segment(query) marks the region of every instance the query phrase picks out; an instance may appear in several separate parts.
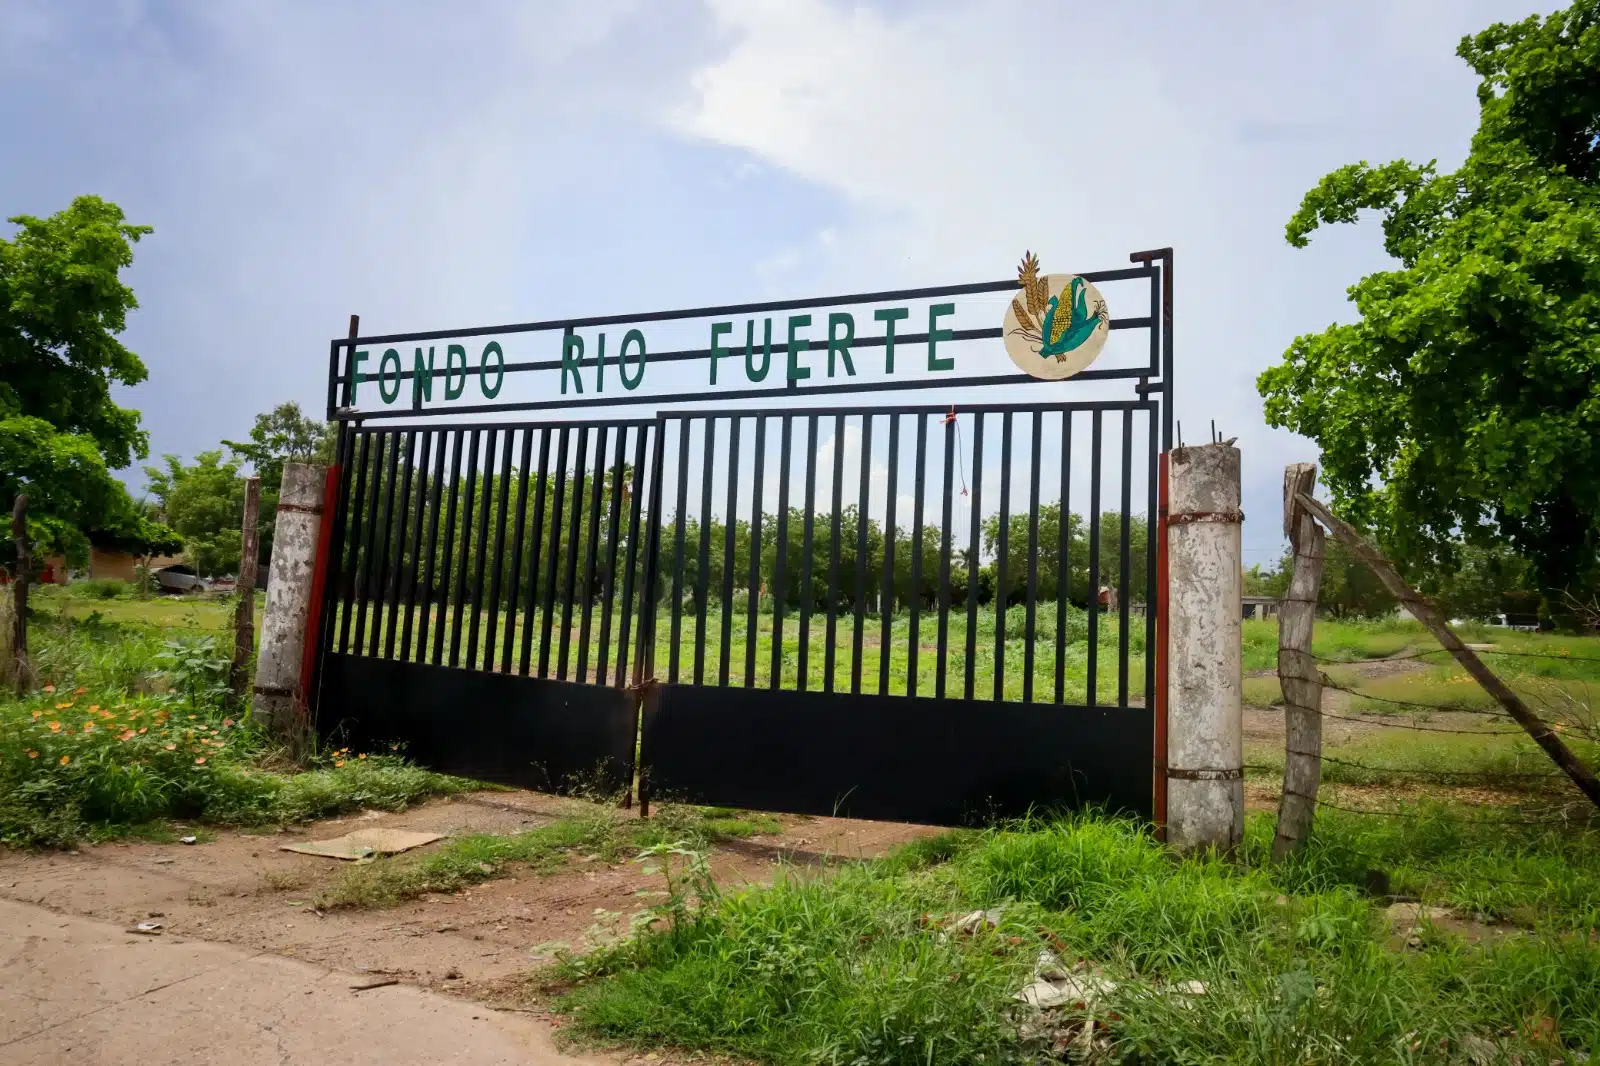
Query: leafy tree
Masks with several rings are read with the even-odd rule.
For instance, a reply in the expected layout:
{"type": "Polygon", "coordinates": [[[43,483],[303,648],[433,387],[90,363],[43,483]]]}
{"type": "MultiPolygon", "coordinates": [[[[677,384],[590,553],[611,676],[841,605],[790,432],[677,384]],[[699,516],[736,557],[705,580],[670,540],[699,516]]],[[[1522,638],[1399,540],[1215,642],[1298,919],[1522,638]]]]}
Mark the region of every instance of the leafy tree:
{"type": "Polygon", "coordinates": [[[237,461],[223,462],[220,449],[200,453],[194,464],[186,466],[174,455],[164,455],[165,469],[147,465],[145,471],[165,519],[183,539],[187,561],[203,576],[238,572],[242,542],[240,523],[243,501],[243,483],[237,461]]]}
{"type": "Polygon", "coordinates": [[[1496,25],[1462,40],[1456,52],[1479,76],[1480,124],[1464,164],[1451,174],[1406,161],[1345,166],[1321,179],[1286,226],[1290,244],[1301,247],[1321,225],[1355,221],[1364,209],[1381,212],[1386,249],[1400,265],[1365,277],[1349,290],[1361,318],[1294,340],[1282,363],[1259,377],[1268,422],[1304,433],[1321,445],[1323,476],[1341,513],[1374,530],[1397,562],[1434,588],[1464,561],[1460,545],[1510,545],[1530,562],[1538,585],[1552,591],[1593,577],[1600,532],[1600,162],[1600,0],[1581,0],[1547,17],[1496,25]]]}
{"type": "Polygon", "coordinates": [[[248,442],[222,441],[236,458],[249,464],[261,481],[261,501],[258,526],[260,552],[259,563],[270,559],[275,524],[275,513],[281,490],[284,465],[288,462],[333,462],[336,434],[336,426],[305,416],[297,403],[288,402],[255,417],[248,442]]]}
{"type": "MultiPolygon", "coordinates": [[[[124,488],[109,474],[148,452],[138,412],[116,406],[109,395],[112,384],[134,385],[147,377],[143,363],[117,339],[137,301],[119,273],[132,262],[132,247],[150,228],[127,224],[120,208],[95,196],[82,196],[51,218],[12,217],[19,230],[10,240],[0,239],[0,501],[8,506],[15,493],[26,490],[30,497],[30,532],[40,556],[62,551],[76,565],[87,556],[87,531],[110,530],[128,541],[159,542],[170,538],[170,532],[146,522],[124,488]]],[[[9,539],[0,548],[0,564],[12,561],[9,539]]]]}

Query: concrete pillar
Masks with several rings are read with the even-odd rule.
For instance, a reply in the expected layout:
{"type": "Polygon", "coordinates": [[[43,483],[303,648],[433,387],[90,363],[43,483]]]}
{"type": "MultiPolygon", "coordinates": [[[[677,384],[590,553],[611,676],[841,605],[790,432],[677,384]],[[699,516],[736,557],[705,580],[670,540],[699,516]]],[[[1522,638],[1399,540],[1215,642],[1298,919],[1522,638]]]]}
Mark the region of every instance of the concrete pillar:
{"type": "Polygon", "coordinates": [[[301,720],[305,699],[301,679],[309,609],[321,524],[326,473],[323,467],[289,462],[285,466],[276,517],[274,538],[253,695],[253,712],[275,737],[295,745],[304,740],[309,724],[301,720]]]}
{"type": "Polygon", "coordinates": [[[1240,452],[1230,445],[1213,444],[1175,449],[1170,458],[1168,556],[1169,562],[1168,841],[1182,850],[1212,847],[1231,852],[1243,836],[1241,619],[1242,607],[1240,452]]]}

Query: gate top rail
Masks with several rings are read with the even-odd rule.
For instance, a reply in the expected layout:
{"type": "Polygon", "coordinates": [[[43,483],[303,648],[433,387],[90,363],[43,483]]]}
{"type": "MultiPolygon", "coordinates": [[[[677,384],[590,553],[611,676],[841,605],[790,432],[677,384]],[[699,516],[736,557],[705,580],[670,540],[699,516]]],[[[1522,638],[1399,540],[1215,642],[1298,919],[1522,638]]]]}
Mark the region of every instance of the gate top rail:
{"type": "MultiPolygon", "coordinates": [[[[980,307],[940,301],[946,297],[1018,293],[1018,279],[1001,280],[446,329],[361,335],[352,319],[352,336],[330,340],[326,417],[348,425],[410,417],[429,419],[638,406],[679,409],[686,404],[773,401],[786,405],[813,398],[910,390],[979,388],[1039,384],[1039,378],[1021,371],[983,373],[996,367],[968,364],[959,373],[951,355],[934,356],[936,347],[1002,339],[1004,328],[973,319],[980,307]],[[668,369],[663,383],[635,393],[649,364],[709,363],[709,379],[668,369]],[[864,311],[831,310],[813,323],[806,309],[849,309],[880,304],[870,317],[882,326],[874,335],[856,335],[855,319],[864,311]],[[649,350],[641,326],[677,322],[663,351],[649,350]],[[507,375],[549,372],[551,385],[525,383],[500,396],[507,375]],[[909,352],[896,372],[897,347],[926,345],[926,369],[909,352]],[[683,330],[696,328],[690,320],[707,321],[710,337],[684,343],[683,330]],[[606,333],[577,333],[597,327],[624,327],[622,339],[608,350],[606,333]],[[512,345],[510,338],[532,334],[555,337],[531,342],[542,358],[529,358],[528,341],[512,345]],[[859,377],[854,362],[871,350],[882,351],[883,365],[863,364],[859,377]],[[463,342],[473,338],[486,339],[473,365],[463,342]],[[844,367],[840,381],[834,380],[836,351],[844,367]],[[442,366],[432,341],[445,341],[442,366]],[[744,330],[728,319],[745,315],[744,330]],[[754,316],[769,315],[759,330],[754,316]],[[515,349],[509,359],[500,341],[515,349]],[[442,377],[442,399],[433,394],[442,377]],[[475,394],[464,392],[475,378],[475,394]]],[[[1147,330],[1148,354],[1133,365],[1090,367],[1070,377],[1073,382],[1132,380],[1140,402],[1170,393],[1168,262],[1135,257],[1136,265],[1075,275],[1089,282],[1148,282],[1150,296],[1129,301],[1141,314],[1107,320],[1110,331],[1147,330]]]]}

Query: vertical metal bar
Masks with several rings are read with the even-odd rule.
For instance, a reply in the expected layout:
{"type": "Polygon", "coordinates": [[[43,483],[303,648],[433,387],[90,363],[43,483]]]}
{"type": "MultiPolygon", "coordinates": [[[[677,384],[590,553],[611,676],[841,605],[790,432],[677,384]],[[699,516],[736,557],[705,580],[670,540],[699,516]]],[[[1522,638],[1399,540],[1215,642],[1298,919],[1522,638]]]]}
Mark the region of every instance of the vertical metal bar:
{"type": "MultiPolygon", "coordinates": [[[[947,660],[950,598],[950,567],[952,512],[952,480],[955,468],[954,447],[956,424],[953,417],[947,417],[944,423],[942,526],[937,598],[937,651],[935,665],[935,697],[945,698],[948,671],[947,660]]],[[[911,608],[907,695],[916,695],[919,671],[920,635],[919,611],[921,606],[928,416],[920,413],[917,417],[916,472],[914,495],[913,550],[911,572],[913,591],[911,608]]]]}
{"type": "Polygon", "coordinates": [[[1035,411],[1032,415],[1032,437],[1030,462],[1028,572],[1025,631],[1025,669],[1023,701],[1027,703],[1033,702],[1035,659],[1036,617],[1038,580],[1040,483],[1043,412],[1035,411]]]}
{"type": "Polygon", "coordinates": [[[441,517],[441,500],[445,479],[444,474],[448,437],[443,431],[429,432],[429,441],[437,436],[438,442],[429,491],[429,530],[422,578],[420,587],[421,607],[417,638],[417,661],[426,662],[428,658],[428,631],[435,605],[439,600],[434,587],[434,568],[441,517]]]}
{"type": "MultiPolygon", "coordinates": [[[[472,639],[476,638],[477,613],[483,561],[481,550],[474,554],[472,539],[474,515],[479,514],[477,476],[482,440],[482,430],[473,430],[470,435],[466,473],[461,531],[461,563],[457,572],[456,600],[452,614],[449,666],[458,666],[465,606],[470,591],[473,607],[472,639]],[[473,554],[477,555],[475,572],[469,576],[469,569],[474,563],[473,554]]],[[[472,662],[473,654],[469,648],[468,660],[472,662]]]]}
{"type": "Polygon", "coordinates": [[[998,533],[996,573],[994,688],[994,701],[999,702],[1004,699],[1006,627],[1006,619],[1010,588],[1009,561],[1009,516],[1010,487],[1012,479],[1011,453],[1013,422],[1013,412],[1006,410],[1002,416],[1000,479],[1000,506],[998,520],[998,533]]]}
{"type": "Polygon", "coordinates": [[[595,578],[606,465],[606,447],[608,439],[608,426],[602,425],[597,429],[594,471],[590,478],[591,483],[582,592],[582,607],[575,676],[579,682],[589,682],[588,666],[595,578]]]}
{"type": "Polygon", "coordinates": [[[1062,411],[1062,444],[1061,449],[1057,569],[1057,597],[1058,617],[1055,647],[1055,702],[1059,705],[1065,703],[1065,642],[1070,585],[1070,482],[1072,415],[1071,411],[1062,411]]]}
{"type": "MultiPolygon", "coordinates": [[[[610,505],[607,517],[607,546],[595,675],[596,684],[604,685],[609,667],[617,564],[622,537],[621,525],[628,427],[618,426],[614,454],[610,505]]],[[[644,429],[640,427],[636,432],[639,437],[643,436],[644,429]]]]}
{"type": "MultiPolygon", "coordinates": [[[[501,577],[504,566],[505,530],[511,475],[511,461],[515,430],[507,429],[500,443],[501,459],[498,479],[493,544],[488,565],[492,566],[488,593],[488,614],[485,629],[483,669],[490,672],[494,669],[497,649],[498,623],[502,608],[501,597],[501,577]]],[[[488,510],[487,490],[485,496],[485,512],[488,510]]],[[[507,633],[512,629],[508,614],[507,633]]]]}
{"type": "Polygon", "coordinates": [[[973,473],[971,492],[970,536],[968,569],[966,653],[965,662],[964,699],[974,699],[977,649],[977,621],[979,586],[978,578],[981,567],[981,507],[983,427],[984,415],[981,410],[974,414],[973,473]]]}
{"type": "Polygon", "coordinates": [[[346,510],[350,513],[343,530],[347,543],[347,557],[342,584],[343,609],[340,620],[339,653],[344,654],[349,650],[356,592],[355,578],[360,556],[361,524],[362,518],[361,501],[364,494],[371,438],[371,434],[360,434],[356,476],[346,490],[348,501],[346,510]]]}
{"type": "MultiPolygon", "coordinates": [[[[410,519],[411,487],[415,448],[415,431],[406,431],[405,436],[405,462],[401,487],[398,494],[401,509],[398,524],[394,524],[395,557],[386,568],[388,579],[387,603],[388,613],[384,628],[384,658],[393,660],[398,626],[398,612],[401,595],[401,574],[406,568],[405,563],[406,533],[410,519]]],[[[385,559],[388,564],[388,544],[386,540],[385,559]]],[[[392,484],[389,491],[395,492],[392,484]]]]}
{"type": "Polygon", "coordinates": [[[824,665],[823,691],[830,693],[834,691],[835,668],[837,652],[837,606],[841,550],[841,519],[845,416],[840,414],[835,416],[833,444],[832,495],[830,526],[830,543],[825,627],[827,644],[824,665]]]}
{"type": "Polygon", "coordinates": [[[376,658],[379,653],[380,637],[384,622],[384,611],[387,601],[387,588],[390,584],[390,551],[394,521],[394,507],[399,469],[398,462],[401,440],[399,432],[386,433],[387,466],[382,489],[384,499],[381,524],[374,533],[381,544],[375,546],[377,553],[376,567],[368,573],[369,587],[373,592],[372,628],[369,638],[368,654],[376,658]]]}
{"type": "MultiPolygon", "coordinates": [[[[636,687],[642,688],[647,675],[652,681],[655,676],[655,630],[657,611],[657,594],[660,554],[660,536],[665,517],[662,513],[666,418],[659,415],[654,427],[654,444],[652,452],[648,540],[646,548],[639,600],[640,621],[638,647],[635,657],[634,675],[636,687]]],[[[647,794],[641,785],[641,815],[647,802],[647,794]]]]}
{"type": "Polygon", "coordinates": [[[418,472],[415,494],[415,520],[412,525],[410,580],[407,584],[405,595],[405,613],[399,658],[403,661],[410,661],[414,622],[416,593],[420,583],[423,564],[422,553],[422,533],[425,519],[427,515],[428,473],[433,432],[425,430],[420,432],[421,450],[416,465],[418,472]]]}
{"type": "MultiPolygon", "coordinates": [[[[636,437],[628,524],[626,566],[624,573],[620,610],[620,632],[615,679],[616,687],[625,685],[629,656],[629,639],[634,611],[633,596],[635,568],[639,559],[639,535],[647,446],[650,440],[651,426],[641,426],[636,437]]],[[[651,512],[652,529],[659,527],[661,516],[651,512]]],[[[662,442],[659,438],[655,439],[653,456],[661,450],[662,442]]],[[[642,633],[646,624],[642,617],[639,624],[642,633]]]]}
{"type": "Polygon", "coordinates": [[[328,569],[325,575],[322,613],[318,629],[319,645],[319,669],[327,654],[335,651],[339,644],[337,625],[340,616],[346,569],[343,561],[346,554],[345,540],[348,534],[350,505],[352,501],[351,484],[355,470],[355,438],[348,425],[341,422],[336,432],[336,456],[339,470],[337,502],[333,509],[327,560],[328,569]]]}
{"type": "Polygon", "coordinates": [[[1156,670],[1154,701],[1154,803],[1154,816],[1160,838],[1164,840],[1168,809],[1168,765],[1167,756],[1168,720],[1169,650],[1168,646],[1169,568],[1168,518],[1169,510],[1169,455],[1165,451],[1159,456],[1157,530],[1158,543],[1155,604],[1157,625],[1155,646],[1156,670]]]}
{"type": "Polygon", "coordinates": [[[740,439],[742,418],[734,417],[730,419],[728,456],[724,468],[727,472],[727,503],[725,513],[722,570],[720,641],[719,661],[719,686],[728,686],[730,668],[736,538],[736,516],[740,439]]]}
{"type": "Polygon", "coordinates": [[[554,498],[549,525],[549,552],[546,564],[543,612],[541,623],[541,645],[539,655],[538,676],[545,679],[548,675],[555,611],[555,593],[562,535],[562,525],[567,479],[566,470],[569,446],[570,427],[562,427],[559,432],[556,467],[553,472],[554,498]]]}
{"type": "Polygon", "coordinates": [[[506,624],[499,672],[511,674],[513,652],[516,642],[519,606],[521,602],[522,578],[522,559],[526,530],[526,511],[534,430],[530,427],[522,430],[522,445],[517,464],[518,486],[513,524],[512,551],[508,574],[509,589],[505,613],[506,624]]]}
{"type": "MultiPolygon", "coordinates": [[[[953,409],[944,421],[944,496],[939,523],[939,617],[938,658],[934,659],[934,671],[939,671],[933,684],[933,695],[944,700],[950,668],[950,551],[955,528],[955,464],[961,463],[955,447],[955,435],[962,431],[953,409]]],[[[968,654],[966,672],[968,679],[968,699],[971,695],[971,661],[974,657],[968,654]]]]}
{"type": "Polygon", "coordinates": [[[880,636],[879,643],[879,695],[889,694],[892,651],[892,632],[894,617],[894,581],[896,506],[896,496],[898,487],[899,435],[900,416],[894,414],[889,415],[888,470],[886,490],[882,572],[879,591],[880,636]]]}
{"type": "Polygon", "coordinates": [[[1161,273],[1162,300],[1161,328],[1163,351],[1162,388],[1163,442],[1162,451],[1170,451],[1172,447],[1172,417],[1174,389],[1173,318],[1174,257],[1171,249],[1167,249],[1163,259],[1163,268],[1161,273]]]}
{"type": "MultiPolygon", "coordinates": [[[[457,511],[461,487],[461,472],[463,453],[464,431],[457,429],[451,443],[451,471],[448,487],[449,496],[446,508],[445,531],[441,551],[441,571],[439,587],[439,603],[432,660],[434,665],[442,664],[444,642],[450,605],[455,598],[450,591],[450,580],[458,555],[455,536],[457,511]]],[[[460,567],[464,570],[466,561],[460,560],[460,567]]]]}
{"type": "Polygon", "coordinates": [[[1090,708],[1097,705],[1098,642],[1100,607],[1100,569],[1101,511],[1100,506],[1102,451],[1102,410],[1095,409],[1092,419],[1090,509],[1089,520],[1089,593],[1086,703],[1090,708]]]}
{"type": "Polygon", "coordinates": [[[818,415],[808,415],[808,446],[806,456],[805,501],[803,520],[801,600],[798,622],[798,691],[807,691],[810,612],[814,594],[812,588],[814,536],[815,474],[817,446],[818,415]]]}
{"type": "Polygon", "coordinates": [[[1132,410],[1124,410],[1122,414],[1121,455],[1121,469],[1118,602],[1119,606],[1119,628],[1118,707],[1128,707],[1130,622],[1129,587],[1131,564],[1130,524],[1131,514],[1132,410]]]}
{"type": "Polygon", "coordinates": [[[1156,527],[1158,515],[1158,447],[1157,408],[1147,408],[1148,459],[1146,534],[1145,645],[1144,705],[1148,708],[1155,707],[1156,663],[1158,658],[1156,629],[1157,577],[1157,547],[1158,539],[1156,527]]]}
{"type": "Polygon", "coordinates": [[[693,681],[696,685],[703,684],[708,613],[710,553],[712,514],[712,481],[715,445],[716,418],[707,416],[704,420],[701,493],[701,508],[698,532],[698,562],[696,578],[696,631],[693,681]]]}
{"type": "Polygon", "coordinates": [[[679,452],[676,470],[677,490],[675,525],[675,559],[673,569],[669,661],[669,682],[678,682],[681,656],[682,592],[684,572],[687,517],[687,474],[691,426],[689,418],[679,418],[679,452]]]}
{"type": "Polygon", "coordinates": [[[749,541],[750,564],[747,585],[747,643],[745,659],[745,688],[753,688],[755,683],[761,589],[760,581],[766,424],[767,416],[758,414],[755,419],[755,447],[753,461],[753,486],[749,541]]]}
{"type": "Polygon", "coordinates": [[[779,492],[776,521],[775,560],[773,582],[773,615],[770,686],[774,691],[782,688],[782,669],[784,657],[784,622],[787,594],[787,560],[791,458],[792,416],[785,414],[781,416],[780,433],[779,492]]]}
{"type": "Polygon", "coordinates": [[[587,468],[589,427],[583,424],[579,429],[573,461],[573,476],[563,583],[557,671],[557,680],[566,680],[571,646],[571,628],[576,590],[584,498],[583,493],[587,468]]]}
{"type": "Polygon", "coordinates": [[[862,436],[856,547],[854,619],[851,676],[851,692],[859,695],[861,684],[867,571],[869,546],[868,533],[868,516],[871,476],[870,464],[873,416],[865,412],[862,416],[862,436]]]}
{"type": "Polygon", "coordinates": [[[545,539],[545,522],[546,500],[550,490],[548,465],[551,431],[548,427],[540,430],[540,447],[534,491],[535,495],[531,523],[531,540],[526,574],[527,594],[518,672],[521,677],[530,673],[532,644],[536,620],[535,615],[539,608],[539,575],[542,550],[545,539]]]}
{"type": "MultiPolygon", "coordinates": [[[[385,433],[376,433],[375,444],[365,517],[364,541],[361,561],[357,577],[357,613],[353,645],[357,652],[367,643],[366,620],[371,591],[380,522],[379,513],[380,494],[383,486],[383,463],[389,435],[385,433]]],[[[375,654],[375,645],[368,654],[375,654]]]]}

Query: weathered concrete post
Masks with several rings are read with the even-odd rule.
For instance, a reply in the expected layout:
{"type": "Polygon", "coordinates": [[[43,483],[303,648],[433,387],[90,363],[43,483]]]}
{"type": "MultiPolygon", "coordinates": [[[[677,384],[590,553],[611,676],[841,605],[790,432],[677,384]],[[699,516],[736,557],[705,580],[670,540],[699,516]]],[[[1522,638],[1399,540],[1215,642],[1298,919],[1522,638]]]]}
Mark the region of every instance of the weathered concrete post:
{"type": "Polygon", "coordinates": [[[299,718],[306,696],[301,690],[301,670],[322,516],[325,471],[322,467],[296,463],[285,464],[275,522],[275,531],[254,688],[253,712],[275,737],[297,747],[305,739],[306,725],[299,718]]]}
{"type": "Polygon", "coordinates": [[[1209,847],[1230,851],[1242,840],[1244,821],[1243,787],[1241,633],[1242,605],[1240,452],[1230,445],[1214,444],[1174,449],[1170,457],[1169,575],[1168,841],[1184,851],[1209,847]]]}

